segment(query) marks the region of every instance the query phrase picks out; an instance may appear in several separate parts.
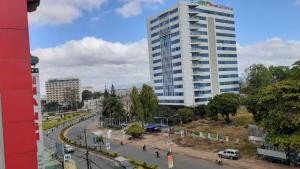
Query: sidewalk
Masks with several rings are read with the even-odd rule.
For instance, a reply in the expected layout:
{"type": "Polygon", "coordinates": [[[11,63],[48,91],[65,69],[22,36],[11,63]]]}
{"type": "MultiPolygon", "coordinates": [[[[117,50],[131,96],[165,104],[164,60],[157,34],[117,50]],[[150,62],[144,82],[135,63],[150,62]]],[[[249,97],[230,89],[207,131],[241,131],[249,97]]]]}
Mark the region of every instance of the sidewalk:
{"type": "MultiPolygon", "coordinates": [[[[167,143],[168,135],[165,133],[161,133],[153,135],[146,135],[144,139],[142,140],[133,140],[135,141],[128,140],[128,136],[123,137],[125,136],[124,135],[123,131],[117,130],[113,130],[112,132],[112,136],[115,140],[122,141],[126,144],[130,144],[136,146],[141,147],[144,145],[150,146],[155,149],[163,150],[164,151],[168,151],[169,147],[167,143]]],[[[228,165],[233,167],[237,167],[243,169],[264,169],[268,168],[277,169],[297,169],[294,167],[292,167],[275,163],[273,163],[261,160],[258,160],[254,158],[242,158],[238,160],[231,160],[223,159],[224,163],[228,165]]],[[[178,146],[177,144],[172,144],[172,151],[175,153],[195,158],[197,158],[213,162],[217,159],[217,157],[216,153],[204,151],[195,150],[191,148],[178,146]]],[[[99,130],[99,126],[94,124],[89,125],[89,129],[96,131],[99,130]]]]}

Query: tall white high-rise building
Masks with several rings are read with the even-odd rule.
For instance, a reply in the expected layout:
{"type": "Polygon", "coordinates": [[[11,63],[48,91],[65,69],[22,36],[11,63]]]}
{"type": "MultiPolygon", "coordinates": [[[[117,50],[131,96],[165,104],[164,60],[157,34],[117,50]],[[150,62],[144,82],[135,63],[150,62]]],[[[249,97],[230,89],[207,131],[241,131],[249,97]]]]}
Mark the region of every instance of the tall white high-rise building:
{"type": "Polygon", "coordinates": [[[235,25],[234,12],[232,8],[221,5],[214,4],[210,2],[201,0],[191,0],[187,1],[179,1],[173,7],[147,19],[150,68],[151,80],[160,104],[165,105],[178,105],[193,106],[201,104],[207,104],[209,100],[220,93],[229,92],[239,93],[239,87],[235,25]]]}

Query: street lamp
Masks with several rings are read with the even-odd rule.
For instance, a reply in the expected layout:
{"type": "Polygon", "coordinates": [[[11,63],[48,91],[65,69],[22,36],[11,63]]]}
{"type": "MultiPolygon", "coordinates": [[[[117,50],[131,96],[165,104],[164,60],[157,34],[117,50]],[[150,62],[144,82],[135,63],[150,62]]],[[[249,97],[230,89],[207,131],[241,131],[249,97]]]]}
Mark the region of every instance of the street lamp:
{"type": "Polygon", "coordinates": [[[169,124],[169,119],[179,115],[180,114],[176,114],[168,117],[153,117],[156,119],[166,119],[167,120],[168,132],[168,139],[167,143],[169,144],[169,152],[171,153],[172,152],[170,138],[170,130],[169,126],[168,122],[169,124]]]}

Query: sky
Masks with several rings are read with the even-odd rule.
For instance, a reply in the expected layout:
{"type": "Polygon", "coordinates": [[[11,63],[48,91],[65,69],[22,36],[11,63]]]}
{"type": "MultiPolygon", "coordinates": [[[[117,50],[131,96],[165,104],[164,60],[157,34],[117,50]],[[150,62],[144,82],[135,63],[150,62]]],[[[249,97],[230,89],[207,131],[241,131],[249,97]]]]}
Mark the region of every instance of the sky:
{"type": "MultiPolygon", "coordinates": [[[[136,84],[141,84],[150,81],[149,68],[146,21],[148,17],[170,7],[175,4],[178,0],[41,0],[41,4],[37,11],[29,14],[30,41],[32,53],[40,58],[40,62],[38,66],[40,68],[41,90],[44,95],[45,91],[45,81],[50,78],[60,78],[69,77],[80,78],[82,86],[92,86],[97,89],[103,89],[105,85],[109,86],[113,83],[117,86],[122,87],[126,87],[136,84]]],[[[244,70],[252,64],[257,63],[261,63],[267,65],[290,65],[300,58],[300,0],[214,0],[213,3],[223,4],[234,8],[236,23],[238,50],[238,55],[240,76],[243,76],[244,70]]]]}

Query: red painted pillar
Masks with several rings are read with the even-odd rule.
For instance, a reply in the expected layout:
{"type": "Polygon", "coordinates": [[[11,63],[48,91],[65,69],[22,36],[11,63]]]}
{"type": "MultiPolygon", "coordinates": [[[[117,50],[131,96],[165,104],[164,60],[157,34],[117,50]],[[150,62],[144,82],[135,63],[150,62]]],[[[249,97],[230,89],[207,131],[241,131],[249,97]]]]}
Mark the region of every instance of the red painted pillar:
{"type": "Polygon", "coordinates": [[[33,97],[31,77],[29,40],[28,33],[27,4],[27,0],[0,0],[0,91],[2,107],[2,124],[4,148],[5,169],[37,169],[37,149],[34,121],[33,104],[33,97]]]}

